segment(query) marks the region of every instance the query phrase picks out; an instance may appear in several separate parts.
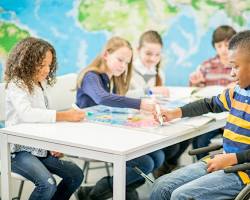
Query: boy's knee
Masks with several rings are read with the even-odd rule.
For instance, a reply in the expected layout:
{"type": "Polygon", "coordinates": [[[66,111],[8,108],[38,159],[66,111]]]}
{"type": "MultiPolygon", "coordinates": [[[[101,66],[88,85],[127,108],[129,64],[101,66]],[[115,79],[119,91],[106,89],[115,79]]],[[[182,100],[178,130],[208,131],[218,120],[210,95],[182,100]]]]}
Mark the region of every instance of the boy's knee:
{"type": "Polygon", "coordinates": [[[190,195],[190,191],[189,189],[185,189],[181,187],[179,188],[178,188],[172,192],[171,196],[171,200],[178,200],[176,199],[181,200],[194,200],[194,197],[193,199],[191,193],[190,195]]]}
{"type": "Polygon", "coordinates": [[[159,182],[155,184],[152,190],[152,192],[150,196],[150,200],[169,200],[171,195],[171,189],[165,186],[160,182],[159,182]]]}

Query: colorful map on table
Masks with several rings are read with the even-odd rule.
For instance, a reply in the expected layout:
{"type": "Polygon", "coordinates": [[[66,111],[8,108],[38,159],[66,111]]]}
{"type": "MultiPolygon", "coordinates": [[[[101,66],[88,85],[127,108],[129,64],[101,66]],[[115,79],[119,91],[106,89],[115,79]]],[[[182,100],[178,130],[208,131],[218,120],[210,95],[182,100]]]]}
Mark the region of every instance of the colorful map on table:
{"type": "Polygon", "coordinates": [[[155,121],[153,115],[151,114],[142,113],[136,110],[127,108],[118,108],[99,105],[98,106],[90,107],[84,110],[87,112],[87,121],[91,122],[108,124],[113,125],[124,126],[138,128],[158,127],[159,123],[155,121]]]}
{"type": "MultiPolygon", "coordinates": [[[[125,108],[112,107],[100,105],[96,105],[98,106],[95,106],[84,109],[87,113],[87,121],[97,123],[122,126],[134,128],[157,128],[161,125],[155,120],[153,115],[149,113],[141,112],[135,109],[125,108]]],[[[160,105],[163,109],[164,108],[170,109],[182,106],[188,103],[187,100],[182,100],[168,101],[170,100],[163,98],[165,97],[157,97],[156,100],[160,105]]]]}

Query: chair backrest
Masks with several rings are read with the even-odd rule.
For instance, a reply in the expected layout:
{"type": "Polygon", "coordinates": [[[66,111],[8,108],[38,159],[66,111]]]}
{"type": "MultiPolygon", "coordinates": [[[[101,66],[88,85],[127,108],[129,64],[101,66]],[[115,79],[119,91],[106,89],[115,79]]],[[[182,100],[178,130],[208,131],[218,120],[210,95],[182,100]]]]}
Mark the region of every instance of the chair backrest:
{"type": "Polygon", "coordinates": [[[0,122],[1,122],[5,121],[5,83],[0,83],[0,122]]]}
{"type": "Polygon", "coordinates": [[[49,107],[50,109],[59,110],[64,110],[68,109],[72,107],[72,103],[75,103],[76,93],[75,89],[76,85],[77,74],[73,73],[69,74],[68,74],[60,76],[57,77],[57,81],[55,85],[53,87],[49,87],[47,90],[47,92],[49,103],[49,107]]]}

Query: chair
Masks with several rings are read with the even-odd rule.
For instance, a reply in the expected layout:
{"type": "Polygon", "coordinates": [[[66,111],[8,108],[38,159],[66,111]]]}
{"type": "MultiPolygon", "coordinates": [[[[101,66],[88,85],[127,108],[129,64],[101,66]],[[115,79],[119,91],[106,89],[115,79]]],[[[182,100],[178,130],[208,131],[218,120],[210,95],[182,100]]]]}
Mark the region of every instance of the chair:
{"type": "MultiPolygon", "coordinates": [[[[56,84],[52,87],[47,88],[47,92],[49,103],[49,107],[50,109],[59,110],[66,110],[72,108],[72,106],[75,102],[76,92],[75,87],[76,89],[77,74],[73,73],[69,74],[57,77],[57,79],[56,84]]],[[[89,171],[89,170],[96,169],[105,168],[108,176],[111,174],[109,168],[113,166],[108,163],[104,162],[104,166],[94,167],[90,167],[90,163],[93,162],[99,162],[101,161],[87,159],[83,158],[78,158],[79,159],[84,160],[83,169],[82,167],[85,176],[84,183],[87,183],[87,179],[89,171]]],[[[76,156],[71,156],[67,155],[69,157],[77,158],[75,157],[76,156]]]]}
{"type": "Polygon", "coordinates": [[[87,182],[89,170],[92,170],[105,168],[107,175],[108,176],[112,175],[111,174],[110,169],[111,168],[114,166],[110,163],[104,162],[103,161],[104,166],[98,166],[92,167],[91,168],[90,163],[97,162],[102,162],[102,161],[95,160],[89,159],[87,159],[83,158],[84,162],[82,170],[83,170],[84,174],[84,179],[83,183],[86,184],[87,184],[87,182]]]}
{"type": "MultiPolygon", "coordinates": [[[[188,151],[189,155],[194,155],[202,153],[206,153],[220,150],[222,149],[222,145],[220,144],[216,144],[206,147],[200,148],[188,151]]],[[[240,164],[229,167],[225,169],[224,170],[225,173],[233,173],[239,171],[243,171],[250,170],[250,163],[243,163],[245,164],[240,164]]],[[[234,199],[235,200],[249,200],[250,198],[250,184],[247,184],[234,199]]]]}
{"type": "Polygon", "coordinates": [[[57,79],[56,83],[54,86],[50,87],[47,88],[47,92],[49,104],[49,108],[52,109],[61,111],[63,110],[70,109],[75,101],[76,93],[76,89],[75,91],[76,86],[77,74],[71,73],[72,74],[67,74],[62,76],[58,76],[57,79]]]}
{"type": "Polygon", "coordinates": [[[29,181],[27,179],[20,175],[16,173],[12,172],[11,173],[11,177],[17,180],[20,180],[20,184],[18,188],[18,191],[17,196],[12,198],[12,200],[21,200],[22,193],[24,184],[25,181],[29,181]]]}

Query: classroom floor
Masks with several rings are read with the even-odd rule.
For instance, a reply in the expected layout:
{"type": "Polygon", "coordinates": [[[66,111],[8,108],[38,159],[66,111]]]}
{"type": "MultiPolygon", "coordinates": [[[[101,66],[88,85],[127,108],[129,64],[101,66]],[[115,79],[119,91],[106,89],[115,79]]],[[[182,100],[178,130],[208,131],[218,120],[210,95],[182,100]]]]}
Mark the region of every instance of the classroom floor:
{"type": "MultiPolygon", "coordinates": [[[[90,170],[88,177],[88,182],[89,184],[93,184],[101,178],[101,177],[106,176],[106,172],[104,168],[102,169],[94,170],[90,170]]],[[[139,188],[137,190],[139,194],[140,200],[148,200],[149,198],[149,192],[147,191],[150,191],[151,185],[150,183],[145,183],[144,185],[139,188]]],[[[21,200],[28,200],[28,198],[30,194],[33,189],[33,184],[30,182],[26,181],[24,185],[24,187],[21,200]]],[[[180,164],[181,166],[186,165],[192,163],[192,158],[186,154],[187,150],[183,155],[180,160],[180,164]]],[[[12,194],[16,195],[20,181],[13,179],[12,180],[13,185],[12,190],[12,194]]],[[[81,167],[82,167],[84,163],[85,162],[77,159],[72,159],[81,167]]],[[[100,162],[98,163],[91,163],[91,166],[101,166],[104,164],[100,162]]],[[[70,200],[76,200],[74,196],[72,196],[70,200]]]]}

